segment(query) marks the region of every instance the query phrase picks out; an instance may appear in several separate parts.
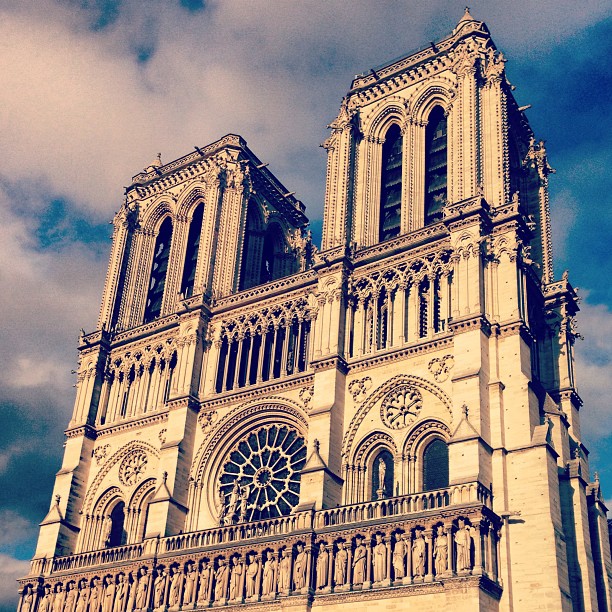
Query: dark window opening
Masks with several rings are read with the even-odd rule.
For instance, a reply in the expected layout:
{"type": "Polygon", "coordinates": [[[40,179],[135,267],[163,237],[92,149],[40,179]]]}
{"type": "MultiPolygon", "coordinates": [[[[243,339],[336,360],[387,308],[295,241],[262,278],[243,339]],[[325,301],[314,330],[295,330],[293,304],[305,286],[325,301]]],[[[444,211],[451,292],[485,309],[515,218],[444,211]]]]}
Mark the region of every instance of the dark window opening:
{"type": "Polygon", "coordinates": [[[400,235],[401,213],[402,179],[402,148],[403,138],[398,124],[393,124],[387,132],[382,150],[381,200],[380,205],[379,239],[383,241],[400,235]]]}
{"type": "Polygon", "coordinates": [[[166,218],[160,228],[155,244],[154,254],[150,276],[150,280],[146,303],[144,318],[145,323],[153,320],[159,316],[161,312],[162,302],[163,297],[170,250],[170,244],[172,233],[172,223],[170,218],[166,218]]]}
{"type": "Polygon", "coordinates": [[[185,298],[189,297],[193,294],[197,264],[200,239],[202,229],[204,205],[200,204],[196,209],[192,218],[189,231],[182,278],[181,293],[185,298]]]}
{"type": "Polygon", "coordinates": [[[394,464],[393,455],[387,450],[383,450],[375,458],[372,465],[372,485],[371,498],[374,500],[391,497],[393,496],[394,478],[394,464]]]}
{"type": "Polygon", "coordinates": [[[443,216],[443,210],[447,197],[447,119],[441,107],[437,106],[430,113],[425,135],[425,225],[441,220],[443,216]]]}
{"type": "Polygon", "coordinates": [[[125,543],[124,520],[125,522],[125,506],[124,502],[118,502],[111,512],[110,516],[111,524],[111,528],[106,542],[104,543],[106,547],[112,547],[119,546],[125,543]]]}
{"type": "Polygon", "coordinates": [[[448,487],[449,481],[449,454],[447,445],[442,439],[438,438],[428,444],[423,453],[423,490],[428,491],[448,487]]]}

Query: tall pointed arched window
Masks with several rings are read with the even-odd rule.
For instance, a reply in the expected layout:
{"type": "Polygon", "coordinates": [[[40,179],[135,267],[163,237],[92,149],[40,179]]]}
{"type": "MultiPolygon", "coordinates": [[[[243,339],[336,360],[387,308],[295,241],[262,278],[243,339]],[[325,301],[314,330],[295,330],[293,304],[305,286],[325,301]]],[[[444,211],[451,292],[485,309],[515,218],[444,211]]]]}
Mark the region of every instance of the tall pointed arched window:
{"type": "Polygon", "coordinates": [[[263,232],[260,228],[260,221],[257,209],[257,205],[254,200],[250,200],[248,204],[244,239],[242,253],[242,257],[239,284],[239,290],[244,290],[260,284],[260,276],[259,257],[261,256],[263,232]]]}
{"type": "Polygon", "coordinates": [[[190,224],[181,285],[181,292],[184,297],[189,297],[193,294],[201,231],[202,231],[203,213],[204,208],[203,204],[199,204],[194,213],[190,224]]]}
{"type": "Polygon", "coordinates": [[[153,320],[160,315],[166,278],[172,233],[172,222],[168,216],[164,221],[161,226],[156,240],[145,309],[144,320],[145,323],[153,320]]]}
{"type": "Polygon", "coordinates": [[[447,119],[443,109],[439,106],[435,106],[430,113],[425,133],[425,226],[442,219],[445,202],[447,198],[447,119]]]}
{"type": "Polygon", "coordinates": [[[444,440],[436,438],[428,444],[423,453],[423,490],[428,491],[447,487],[449,483],[449,454],[448,447],[444,440]]]}
{"type": "Polygon", "coordinates": [[[393,124],[387,131],[382,150],[381,194],[380,211],[379,240],[383,241],[400,235],[401,210],[402,180],[402,135],[398,124],[393,124]]]}

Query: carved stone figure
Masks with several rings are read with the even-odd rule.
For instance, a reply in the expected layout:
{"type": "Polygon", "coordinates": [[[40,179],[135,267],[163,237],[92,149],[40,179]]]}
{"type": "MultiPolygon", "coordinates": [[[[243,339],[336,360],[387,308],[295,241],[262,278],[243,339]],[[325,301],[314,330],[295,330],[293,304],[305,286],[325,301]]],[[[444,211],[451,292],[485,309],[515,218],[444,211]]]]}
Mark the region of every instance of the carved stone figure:
{"type": "Polygon", "coordinates": [[[147,572],[147,568],[143,567],[141,570],[141,575],[138,581],[138,584],[136,589],[135,604],[135,609],[144,609],[148,607],[149,579],[147,572]]]}
{"type": "Polygon", "coordinates": [[[226,519],[228,519],[230,524],[233,523],[235,515],[237,511],[240,500],[240,487],[236,479],[229,495],[228,507],[227,508],[226,519]]]}
{"type": "Polygon", "coordinates": [[[104,587],[102,599],[102,607],[101,605],[102,612],[112,612],[115,594],[116,587],[113,579],[109,576],[106,576],[103,581],[104,587]]]}
{"type": "Polygon", "coordinates": [[[367,550],[363,542],[363,538],[356,538],[356,546],[353,561],[353,584],[362,584],[366,579],[366,570],[367,550]]]}
{"type": "Polygon", "coordinates": [[[167,581],[167,575],[164,568],[160,568],[156,577],[154,581],[153,592],[153,605],[154,609],[160,608],[165,605],[165,593],[167,581]]]}
{"type": "Polygon", "coordinates": [[[425,561],[426,545],[423,533],[421,530],[416,530],[415,537],[412,548],[412,560],[413,572],[415,577],[423,577],[425,574],[425,561]]]}
{"type": "MultiPolygon", "coordinates": [[[[88,584],[85,582],[83,582],[78,597],[75,612],[86,612],[88,604],[90,592],[88,584]]],[[[40,612],[40,606],[38,611],[40,612]]]]}
{"type": "Polygon", "coordinates": [[[335,584],[338,586],[342,586],[346,584],[347,580],[348,553],[345,547],[345,543],[341,540],[338,544],[338,550],[335,559],[335,584]]]}
{"type": "Polygon", "coordinates": [[[171,581],[169,599],[169,607],[175,607],[180,605],[180,600],[181,592],[182,588],[183,576],[182,572],[180,568],[175,568],[173,572],[171,581]]]}
{"type": "Polygon", "coordinates": [[[277,561],[274,553],[267,552],[266,559],[264,564],[262,588],[262,595],[267,596],[273,594],[275,591],[275,576],[277,568],[277,561]]]}
{"type": "Polygon", "coordinates": [[[467,571],[471,570],[471,535],[469,526],[463,520],[459,520],[459,528],[455,534],[455,538],[457,554],[457,571],[467,571]]]}
{"type": "Polygon", "coordinates": [[[316,588],[321,589],[327,586],[329,566],[329,554],[324,543],[320,543],[316,566],[316,588]]]}
{"type": "Polygon", "coordinates": [[[55,593],[53,599],[53,603],[52,608],[53,612],[63,612],[64,608],[65,598],[65,593],[63,590],[63,586],[60,582],[56,587],[55,593]]]}
{"type": "Polygon", "coordinates": [[[394,571],[394,576],[396,580],[404,577],[405,575],[406,542],[399,534],[396,539],[395,546],[393,552],[392,562],[394,571]]]}
{"type": "Polygon", "coordinates": [[[381,497],[385,497],[385,486],[386,466],[383,457],[379,457],[378,462],[379,491],[381,492],[381,497]]]}
{"type": "MultiPolygon", "coordinates": [[[[74,582],[69,582],[66,586],[66,596],[64,608],[65,612],[75,612],[78,596],[79,594],[74,582]]],[[[21,612],[24,612],[23,605],[21,612]]]]}
{"type": "Polygon", "coordinates": [[[52,601],[51,586],[48,584],[44,584],[44,593],[41,599],[40,603],[38,607],[38,612],[51,612],[52,601]]]}
{"type": "Polygon", "coordinates": [[[380,534],[376,534],[376,544],[373,549],[374,557],[374,582],[383,582],[386,578],[386,547],[383,541],[383,536],[380,534]]]}
{"type": "Polygon", "coordinates": [[[290,552],[288,549],[284,549],[282,553],[282,557],[279,564],[278,573],[278,590],[282,593],[288,593],[291,587],[290,583],[291,579],[291,561],[290,552]]]}
{"type": "Polygon", "coordinates": [[[198,575],[192,562],[188,562],[186,571],[185,576],[185,585],[183,601],[183,606],[190,605],[194,603],[198,575]]]}
{"type": "Polygon", "coordinates": [[[249,496],[250,492],[250,487],[247,485],[240,489],[241,492],[240,497],[240,521],[242,522],[246,521],[248,501],[249,496]]]}
{"type": "Polygon", "coordinates": [[[106,516],[104,523],[104,529],[102,541],[104,547],[110,547],[111,543],[112,525],[112,520],[110,516],[106,516]]]}
{"type": "Polygon", "coordinates": [[[32,586],[28,584],[24,588],[22,595],[22,600],[20,612],[31,612],[34,598],[32,590],[32,586]]]}
{"type": "Polygon", "coordinates": [[[435,571],[436,575],[440,575],[447,571],[448,549],[448,541],[445,528],[442,526],[438,526],[437,535],[435,542],[433,554],[435,571]]]}
{"type": "Polygon", "coordinates": [[[259,569],[259,562],[257,559],[257,555],[253,553],[248,555],[249,563],[246,570],[245,580],[246,582],[246,597],[248,598],[254,596],[256,593],[256,582],[257,576],[259,569]]]}
{"type": "Polygon", "coordinates": [[[208,602],[210,599],[210,586],[212,571],[212,569],[209,565],[208,561],[204,560],[201,567],[199,581],[199,586],[198,603],[208,602]]]}
{"type": "Polygon", "coordinates": [[[117,583],[115,593],[115,598],[113,608],[113,612],[121,612],[125,609],[125,605],[128,589],[128,584],[125,579],[125,575],[122,573],[120,573],[117,578],[117,583]]]}
{"type": "Polygon", "coordinates": [[[302,544],[297,544],[297,552],[294,563],[294,583],[296,589],[303,589],[306,585],[307,556],[307,555],[302,544]]]}
{"type": "Polygon", "coordinates": [[[224,559],[219,559],[218,568],[215,573],[215,578],[214,601],[220,601],[227,598],[229,575],[229,569],[224,559]]]}
{"type": "Polygon", "coordinates": [[[89,598],[89,612],[99,612],[100,609],[102,596],[101,587],[99,583],[100,582],[98,577],[94,577],[92,580],[89,598]]]}
{"type": "Polygon", "coordinates": [[[231,571],[229,593],[229,599],[234,600],[239,598],[242,596],[241,589],[241,579],[243,568],[242,564],[238,557],[233,557],[231,561],[232,565],[231,571]]]}

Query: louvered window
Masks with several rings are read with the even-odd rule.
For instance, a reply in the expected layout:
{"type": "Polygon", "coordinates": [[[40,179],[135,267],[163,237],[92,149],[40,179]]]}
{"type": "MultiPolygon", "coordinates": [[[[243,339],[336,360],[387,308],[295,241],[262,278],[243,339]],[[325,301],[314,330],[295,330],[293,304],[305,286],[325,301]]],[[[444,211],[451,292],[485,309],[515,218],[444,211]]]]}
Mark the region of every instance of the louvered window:
{"type": "Polygon", "coordinates": [[[425,169],[425,225],[433,223],[442,219],[444,206],[447,198],[447,119],[442,108],[436,105],[430,114],[426,128],[425,147],[426,152],[425,169]]]}
{"type": "Polygon", "coordinates": [[[402,180],[402,135],[398,125],[394,124],[387,131],[382,151],[381,201],[380,206],[380,215],[379,240],[383,241],[398,236],[400,232],[401,210],[402,180]]]}

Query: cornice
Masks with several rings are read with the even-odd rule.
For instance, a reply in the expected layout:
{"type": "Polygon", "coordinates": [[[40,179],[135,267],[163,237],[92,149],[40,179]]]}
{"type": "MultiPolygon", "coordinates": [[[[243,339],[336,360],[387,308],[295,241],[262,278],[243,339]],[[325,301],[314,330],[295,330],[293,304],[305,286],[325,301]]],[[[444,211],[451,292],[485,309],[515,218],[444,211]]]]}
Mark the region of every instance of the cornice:
{"type": "Polygon", "coordinates": [[[163,410],[147,416],[106,426],[99,427],[97,431],[97,438],[104,437],[128,430],[146,427],[160,423],[166,422],[168,419],[168,410],[165,406],[163,410]]]}

